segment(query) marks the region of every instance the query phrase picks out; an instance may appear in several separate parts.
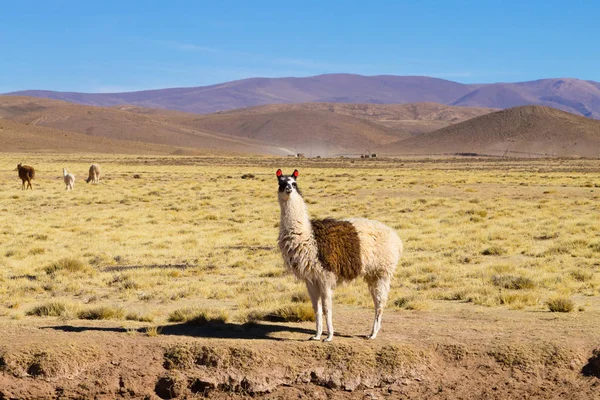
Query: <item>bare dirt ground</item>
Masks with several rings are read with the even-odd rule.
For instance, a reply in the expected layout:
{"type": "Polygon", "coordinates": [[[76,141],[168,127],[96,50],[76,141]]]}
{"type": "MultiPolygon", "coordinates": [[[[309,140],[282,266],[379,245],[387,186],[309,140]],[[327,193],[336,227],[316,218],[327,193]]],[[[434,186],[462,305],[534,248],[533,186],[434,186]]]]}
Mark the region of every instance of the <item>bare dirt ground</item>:
{"type": "Polygon", "coordinates": [[[263,323],[254,325],[218,324],[201,326],[164,325],[156,336],[147,334],[140,323],[63,321],[50,318],[4,322],[0,330],[3,343],[0,348],[0,398],[184,398],[188,397],[298,399],[429,398],[443,399],[494,398],[585,399],[600,398],[600,333],[597,328],[598,312],[563,314],[496,309],[444,302],[434,311],[418,312],[387,310],[381,335],[373,341],[364,340],[370,324],[371,310],[344,306],[335,307],[336,339],[331,343],[306,341],[313,328],[313,323],[263,323]]]}

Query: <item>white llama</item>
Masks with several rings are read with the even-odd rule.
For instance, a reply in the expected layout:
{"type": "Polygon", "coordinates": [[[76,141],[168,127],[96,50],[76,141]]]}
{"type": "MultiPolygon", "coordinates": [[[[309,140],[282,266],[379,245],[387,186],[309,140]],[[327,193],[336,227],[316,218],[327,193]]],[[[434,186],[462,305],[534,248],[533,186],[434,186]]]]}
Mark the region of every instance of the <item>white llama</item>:
{"type": "Polygon", "coordinates": [[[369,339],[374,339],[380,330],[383,310],[388,297],[390,282],[403,250],[402,242],[394,230],[380,222],[366,219],[336,220],[332,219],[310,220],[305,203],[296,182],[299,171],[295,170],[291,176],[284,176],[279,169],[276,173],[279,185],[278,200],[281,208],[280,227],[278,243],[286,266],[296,277],[305,281],[316,317],[316,333],[312,340],[320,340],[323,329],[322,318],[325,313],[328,334],[325,341],[332,341],[334,333],[332,319],[332,297],[334,288],[338,282],[350,281],[362,276],[367,283],[375,306],[375,318],[369,339]]]}
{"type": "Polygon", "coordinates": [[[75,176],[72,174],[67,172],[66,168],[63,168],[63,178],[66,185],[66,190],[73,190],[73,188],[75,180],[75,176]]]}
{"type": "Polygon", "coordinates": [[[92,164],[89,169],[89,175],[87,179],[85,180],[87,184],[91,181],[94,183],[99,183],[100,175],[100,166],[97,164],[92,164]]]}

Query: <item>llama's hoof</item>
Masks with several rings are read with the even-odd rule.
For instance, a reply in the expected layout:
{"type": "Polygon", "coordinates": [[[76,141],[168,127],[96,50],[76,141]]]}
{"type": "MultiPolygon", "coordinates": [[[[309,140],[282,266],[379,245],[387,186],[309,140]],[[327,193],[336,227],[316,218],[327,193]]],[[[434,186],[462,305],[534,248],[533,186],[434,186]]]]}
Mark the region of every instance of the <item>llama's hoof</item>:
{"type": "Polygon", "coordinates": [[[324,342],[331,342],[333,338],[332,336],[329,336],[322,341],[324,342]]]}
{"type": "Polygon", "coordinates": [[[321,339],[320,336],[312,336],[314,337],[310,337],[309,340],[312,341],[317,341],[321,339]]]}
{"type": "Polygon", "coordinates": [[[376,335],[370,335],[366,337],[368,338],[366,339],[370,340],[374,340],[376,337],[376,335]]]}

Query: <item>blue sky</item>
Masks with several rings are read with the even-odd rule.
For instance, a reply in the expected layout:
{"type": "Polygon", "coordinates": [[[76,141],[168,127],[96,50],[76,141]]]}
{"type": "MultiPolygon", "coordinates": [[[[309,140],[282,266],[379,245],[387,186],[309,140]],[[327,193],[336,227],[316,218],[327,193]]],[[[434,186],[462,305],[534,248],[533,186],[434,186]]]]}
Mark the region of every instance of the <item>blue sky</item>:
{"type": "Polygon", "coordinates": [[[577,1],[532,0],[526,1],[258,1],[106,1],[98,2],[58,0],[32,1],[3,2],[0,8],[0,92],[30,89],[94,92],[125,91],[183,86],[200,86],[251,77],[307,76],[340,72],[362,74],[426,75],[467,83],[511,82],[553,77],[569,77],[600,81],[600,22],[600,4],[593,0],[577,1]]]}

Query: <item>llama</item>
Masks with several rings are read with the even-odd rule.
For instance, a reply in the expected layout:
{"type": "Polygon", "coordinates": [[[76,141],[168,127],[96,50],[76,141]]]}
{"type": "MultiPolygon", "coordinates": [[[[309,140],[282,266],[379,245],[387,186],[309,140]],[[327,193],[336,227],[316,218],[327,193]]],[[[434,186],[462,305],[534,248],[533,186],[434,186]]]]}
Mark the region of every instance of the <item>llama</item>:
{"type": "Polygon", "coordinates": [[[402,242],[394,230],[380,222],[361,218],[341,220],[328,219],[320,220],[311,220],[297,183],[298,171],[294,170],[292,175],[285,177],[280,169],[276,174],[279,185],[278,199],[281,211],[278,243],[286,266],[297,278],[305,282],[310,296],[316,320],[316,334],[310,340],[320,340],[323,329],[322,320],[324,312],[327,326],[327,338],[323,341],[332,341],[334,333],[332,319],[332,300],[333,290],[337,283],[347,282],[362,276],[367,283],[375,306],[375,318],[369,339],[375,339],[381,327],[383,309],[387,300],[390,287],[390,282],[403,250],[402,242]]]}
{"type": "Polygon", "coordinates": [[[14,169],[18,171],[19,178],[22,179],[22,190],[27,190],[25,189],[29,188],[33,191],[31,181],[35,176],[35,170],[33,167],[19,163],[16,169],[14,169]],[[27,187],[25,186],[25,182],[27,182],[27,187]]]}
{"type": "Polygon", "coordinates": [[[88,178],[85,180],[87,184],[91,181],[94,183],[99,183],[100,175],[100,168],[98,164],[92,164],[89,169],[89,174],[88,178]]]}
{"type": "Polygon", "coordinates": [[[66,190],[73,190],[73,188],[75,180],[75,176],[72,174],[67,172],[66,168],[63,168],[63,178],[66,185],[66,190]]]}

